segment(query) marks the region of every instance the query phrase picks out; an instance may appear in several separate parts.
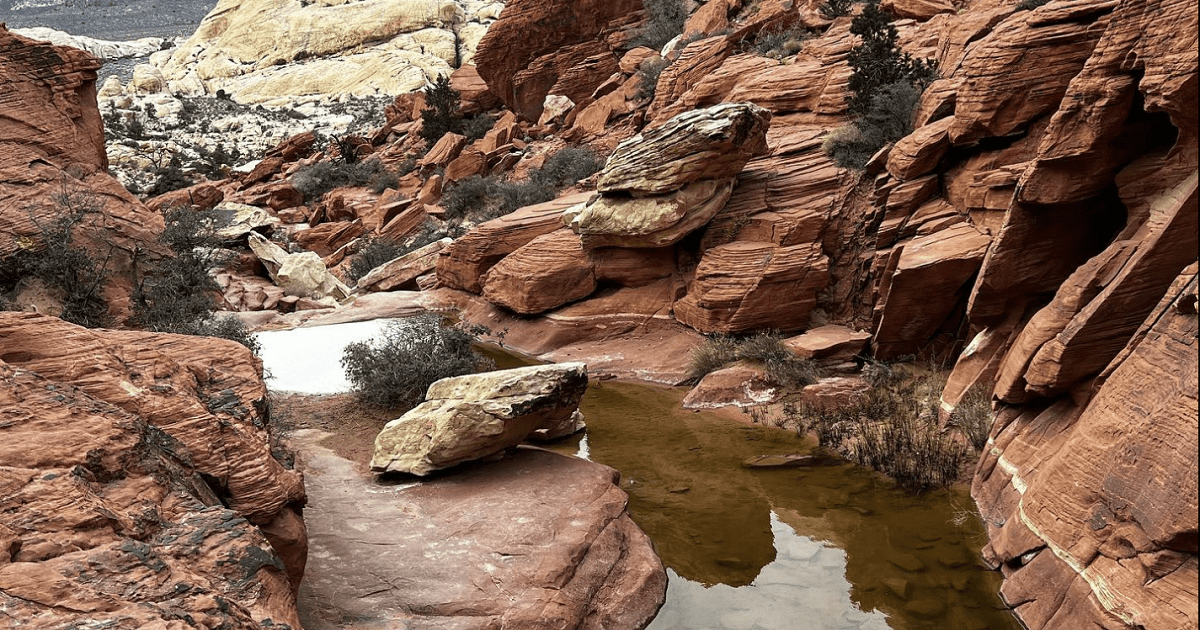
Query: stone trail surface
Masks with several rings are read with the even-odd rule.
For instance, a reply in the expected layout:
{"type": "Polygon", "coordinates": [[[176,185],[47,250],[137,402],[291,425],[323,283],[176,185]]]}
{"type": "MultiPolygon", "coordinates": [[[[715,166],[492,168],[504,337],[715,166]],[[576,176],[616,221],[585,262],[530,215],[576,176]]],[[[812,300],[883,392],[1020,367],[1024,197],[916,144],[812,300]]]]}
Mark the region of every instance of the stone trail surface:
{"type": "Polygon", "coordinates": [[[609,467],[525,446],[497,461],[470,464],[456,472],[413,484],[410,477],[373,479],[357,465],[320,446],[321,432],[303,429],[294,438],[303,455],[311,502],[306,512],[311,548],[308,572],[300,594],[301,620],[307,630],[408,628],[412,630],[473,630],[577,628],[592,630],[639,630],[648,624],[664,601],[667,576],[646,535],[628,518],[625,493],[615,485],[618,474],[609,467]]]}

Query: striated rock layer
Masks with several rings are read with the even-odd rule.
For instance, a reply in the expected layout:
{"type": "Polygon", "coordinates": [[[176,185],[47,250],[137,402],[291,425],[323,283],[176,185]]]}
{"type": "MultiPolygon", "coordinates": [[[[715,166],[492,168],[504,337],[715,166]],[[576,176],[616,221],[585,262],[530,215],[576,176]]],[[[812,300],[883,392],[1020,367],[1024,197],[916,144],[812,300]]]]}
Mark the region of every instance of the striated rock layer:
{"type": "Polygon", "coordinates": [[[104,131],[96,99],[96,74],[100,61],[81,51],[15,36],[0,24],[0,143],[0,258],[8,257],[19,249],[40,249],[42,229],[52,227],[61,217],[78,212],[82,218],[73,230],[72,244],[86,250],[110,276],[103,294],[111,316],[121,320],[130,314],[129,299],[137,256],[145,258],[165,254],[165,249],[155,243],[164,226],[161,216],[146,209],[109,174],[104,145],[104,131]]]}
{"type": "Polygon", "coordinates": [[[89,623],[115,628],[169,627],[183,616],[207,626],[251,629],[271,625],[299,628],[294,593],[305,568],[307,539],[299,511],[305,498],[301,477],[274,459],[266,429],[265,390],[258,365],[248,350],[230,341],[176,335],[88,330],[37,314],[0,313],[0,458],[0,609],[30,628],[60,628],[89,623]]]}

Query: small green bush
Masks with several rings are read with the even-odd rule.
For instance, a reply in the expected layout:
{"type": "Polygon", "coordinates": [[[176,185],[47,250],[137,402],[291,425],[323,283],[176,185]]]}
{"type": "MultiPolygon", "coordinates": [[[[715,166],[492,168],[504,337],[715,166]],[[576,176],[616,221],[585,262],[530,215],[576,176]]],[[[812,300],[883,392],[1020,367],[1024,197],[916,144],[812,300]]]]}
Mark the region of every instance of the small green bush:
{"type": "Polygon", "coordinates": [[[351,343],[345,348],[341,362],[348,379],[363,402],[404,412],[421,403],[429,386],[439,379],[471,373],[482,367],[490,367],[487,360],[476,354],[472,347],[473,336],[460,328],[445,326],[437,314],[425,314],[390,323],[377,338],[368,341],[351,343]]]}
{"type": "Polygon", "coordinates": [[[111,323],[108,313],[108,306],[102,295],[109,275],[108,256],[98,261],[74,240],[74,230],[88,215],[99,212],[101,202],[89,193],[64,190],[53,198],[59,212],[59,218],[49,225],[38,225],[41,240],[37,245],[20,249],[13,255],[0,263],[0,278],[10,290],[24,277],[35,277],[60,294],[63,309],[60,316],[64,320],[87,327],[102,327],[111,323]]]}
{"type": "Polygon", "coordinates": [[[688,14],[680,0],[646,0],[644,4],[646,15],[646,23],[637,33],[630,43],[632,47],[645,46],[660,51],[667,43],[682,33],[688,14]]]}
{"type": "Polygon", "coordinates": [[[421,136],[430,148],[444,135],[449,132],[460,132],[462,124],[460,110],[460,94],[451,87],[450,78],[446,75],[441,75],[433,84],[426,87],[424,91],[427,107],[420,112],[423,123],[421,131],[421,136]]]}
{"type": "MultiPolygon", "coordinates": [[[[377,159],[351,163],[339,161],[320,162],[297,170],[291,177],[291,183],[303,196],[306,202],[321,198],[324,194],[336,188],[348,186],[364,186],[371,185],[374,179],[376,188],[385,170],[377,159]]],[[[388,180],[384,178],[385,188],[388,180]]]]}
{"type": "Polygon", "coordinates": [[[897,141],[912,132],[912,118],[920,99],[920,92],[908,82],[897,82],[881,89],[873,99],[870,108],[853,123],[837,130],[828,137],[823,145],[823,150],[841,166],[847,168],[862,169],[874,154],[886,145],[897,141]]]}
{"type": "Polygon", "coordinates": [[[891,16],[880,7],[879,0],[868,0],[862,12],[851,21],[851,32],[861,37],[861,43],[852,49],[848,57],[852,72],[848,87],[851,93],[850,110],[855,115],[863,115],[874,106],[875,97],[881,94],[884,88],[899,83],[905,83],[923,90],[936,76],[936,66],[933,60],[919,60],[904,52],[899,47],[897,30],[891,21],[891,16]]]}
{"type": "Polygon", "coordinates": [[[469,220],[480,222],[508,214],[522,207],[552,200],[563,189],[597,172],[603,165],[603,161],[592,149],[585,147],[565,147],[547,159],[541,168],[531,174],[528,180],[521,182],[507,182],[493,176],[472,176],[454,184],[445,191],[440,203],[446,220],[454,222],[469,220]]]}
{"type": "Polygon", "coordinates": [[[829,20],[833,20],[850,14],[852,4],[852,0],[829,0],[819,5],[819,11],[822,17],[829,20]]]}
{"type": "Polygon", "coordinates": [[[1017,11],[1034,10],[1049,3],[1052,0],[1022,0],[1017,6],[1017,11]]]}

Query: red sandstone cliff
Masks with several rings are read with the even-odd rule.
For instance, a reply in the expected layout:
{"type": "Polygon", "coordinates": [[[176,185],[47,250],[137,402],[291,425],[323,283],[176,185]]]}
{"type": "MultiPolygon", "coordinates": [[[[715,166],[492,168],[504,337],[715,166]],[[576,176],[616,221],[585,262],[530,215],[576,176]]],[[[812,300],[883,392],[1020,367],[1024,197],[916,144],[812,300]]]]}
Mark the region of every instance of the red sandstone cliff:
{"type": "Polygon", "coordinates": [[[135,257],[162,254],[154,243],[164,227],[162,217],[148,210],[109,174],[102,121],[97,107],[96,75],[100,62],[81,50],[38,42],[11,33],[0,22],[0,257],[7,257],[20,248],[38,247],[42,228],[52,225],[65,211],[63,197],[68,197],[71,205],[92,208],[74,231],[75,239],[97,259],[106,263],[110,278],[104,295],[113,317],[120,320],[128,316],[135,257]]]}

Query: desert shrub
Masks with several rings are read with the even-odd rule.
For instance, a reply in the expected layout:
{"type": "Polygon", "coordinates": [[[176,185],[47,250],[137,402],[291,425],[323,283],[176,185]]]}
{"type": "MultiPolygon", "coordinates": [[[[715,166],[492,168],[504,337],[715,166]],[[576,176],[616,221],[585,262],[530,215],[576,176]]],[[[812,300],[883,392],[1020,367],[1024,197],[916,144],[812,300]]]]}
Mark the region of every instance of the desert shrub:
{"type": "Polygon", "coordinates": [[[553,200],[562,189],[597,172],[603,165],[603,161],[592,149],[585,147],[565,147],[547,159],[541,168],[531,173],[528,180],[520,182],[508,182],[493,176],[471,176],[456,183],[445,191],[440,204],[448,221],[457,222],[468,220],[479,222],[505,215],[522,207],[553,200]]]}
{"type": "Polygon", "coordinates": [[[387,238],[371,238],[366,245],[351,261],[347,274],[350,279],[356,282],[375,268],[396,258],[406,253],[402,244],[387,238]]]}
{"type": "Polygon", "coordinates": [[[348,163],[341,161],[333,161],[321,162],[300,168],[291,176],[291,183],[304,197],[305,201],[314,201],[333,189],[346,186],[369,186],[374,178],[381,177],[384,169],[379,161],[373,159],[360,162],[348,163]]]}
{"type": "Polygon", "coordinates": [[[470,141],[481,139],[491,130],[495,123],[495,119],[491,115],[485,114],[480,114],[463,119],[461,125],[461,133],[470,141]]]}
{"type": "Polygon", "coordinates": [[[87,327],[101,327],[110,323],[107,304],[102,296],[109,275],[108,264],[112,246],[102,260],[96,259],[82,246],[75,242],[74,228],[90,214],[101,211],[100,203],[91,193],[64,190],[53,197],[60,218],[49,224],[36,223],[40,232],[39,243],[23,247],[2,263],[1,279],[10,288],[24,277],[35,277],[60,294],[63,309],[60,317],[64,320],[87,327]]]}
{"type": "Polygon", "coordinates": [[[637,99],[647,101],[652,101],[656,93],[656,87],[662,73],[670,64],[666,59],[660,57],[647,60],[641,64],[640,69],[641,74],[638,86],[637,99]]]}
{"type": "Polygon", "coordinates": [[[955,408],[947,424],[960,430],[968,439],[976,451],[982,452],[986,446],[989,436],[993,419],[991,400],[991,394],[993,387],[989,384],[980,384],[976,383],[968,390],[955,408]]]}
{"type": "Polygon", "coordinates": [[[630,43],[631,46],[645,46],[659,51],[669,42],[682,33],[688,14],[680,0],[647,0],[644,4],[646,16],[646,22],[638,31],[630,43]]]}
{"type": "Polygon", "coordinates": [[[472,373],[486,364],[487,360],[476,354],[472,347],[473,335],[458,327],[446,326],[437,314],[425,314],[390,323],[378,337],[368,341],[351,343],[345,348],[341,362],[348,379],[363,402],[399,410],[407,410],[421,403],[429,386],[442,378],[472,373]]]}
{"type": "Polygon", "coordinates": [[[880,382],[889,384],[874,387],[846,405],[785,406],[784,412],[789,423],[802,433],[814,433],[821,446],[838,452],[855,463],[877,470],[893,478],[902,487],[914,491],[954,484],[968,456],[966,448],[942,433],[938,427],[937,409],[944,380],[933,377],[917,377],[907,374],[897,376],[897,369],[887,365],[889,371],[880,382]]]}
{"type": "Polygon", "coordinates": [[[826,19],[832,20],[844,16],[849,15],[851,10],[852,0],[828,0],[819,6],[819,13],[826,19]]]}
{"type": "Polygon", "coordinates": [[[874,97],[870,108],[852,124],[838,129],[828,137],[823,145],[826,154],[833,158],[841,167],[862,169],[873,155],[886,145],[907,136],[912,130],[912,117],[920,99],[920,92],[910,84],[902,81],[885,87],[874,97]]]}
{"type": "Polygon", "coordinates": [[[709,373],[716,371],[737,360],[737,341],[730,337],[722,335],[710,336],[701,344],[693,348],[689,362],[688,377],[690,381],[697,382],[709,373]]]}
{"type": "Polygon", "coordinates": [[[782,343],[782,336],[769,330],[740,339],[726,336],[712,336],[700,345],[693,349],[689,364],[689,379],[695,382],[710,372],[720,369],[733,362],[740,360],[761,365],[769,378],[775,382],[790,387],[802,387],[821,379],[820,370],[815,362],[798,357],[782,343]]]}
{"type": "Polygon", "coordinates": [[[800,51],[805,40],[811,37],[811,33],[800,27],[785,28],[780,27],[773,29],[763,29],[754,40],[753,50],[760,55],[768,57],[786,57],[795,54],[800,51]]]}
{"type": "Polygon", "coordinates": [[[391,170],[381,166],[378,171],[369,178],[366,185],[370,190],[376,194],[380,194],[389,189],[395,189],[399,187],[399,176],[396,171],[391,170]]]}
{"type": "Polygon", "coordinates": [[[153,172],[155,180],[150,189],[145,191],[148,196],[152,197],[190,186],[194,183],[182,168],[182,162],[178,155],[172,155],[165,165],[154,167],[153,172]]]}
{"type": "Polygon", "coordinates": [[[424,91],[427,107],[420,112],[423,123],[421,131],[421,136],[426,142],[427,147],[431,147],[444,135],[449,132],[457,132],[461,130],[460,94],[451,87],[450,80],[447,75],[441,75],[433,84],[426,87],[424,91]]]}
{"type": "Polygon", "coordinates": [[[849,86],[851,92],[850,107],[851,113],[862,116],[873,107],[876,96],[881,94],[884,88],[899,83],[905,83],[922,89],[937,76],[934,60],[920,60],[901,50],[898,43],[898,33],[891,21],[891,16],[879,6],[879,0],[869,0],[860,15],[856,16],[851,23],[851,32],[861,37],[861,43],[850,51],[848,60],[852,70],[849,86]]]}
{"type": "Polygon", "coordinates": [[[220,241],[215,232],[219,224],[217,214],[214,210],[196,211],[187,207],[177,207],[167,212],[161,241],[175,254],[138,271],[143,272],[135,286],[133,325],[151,331],[218,337],[238,342],[257,354],[260,346],[239,319],[233,315],[221,316],[215,314],[220,288],[208,272],[211,268],[224,262],[224,257],[218,253],[220,241]]]}
{"type": "Polygon", "coordinates": [[[1033,10],[1049,3],[1052,0],[1023,0],[1016,6],[1017,10],[1033,10]]]}

